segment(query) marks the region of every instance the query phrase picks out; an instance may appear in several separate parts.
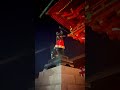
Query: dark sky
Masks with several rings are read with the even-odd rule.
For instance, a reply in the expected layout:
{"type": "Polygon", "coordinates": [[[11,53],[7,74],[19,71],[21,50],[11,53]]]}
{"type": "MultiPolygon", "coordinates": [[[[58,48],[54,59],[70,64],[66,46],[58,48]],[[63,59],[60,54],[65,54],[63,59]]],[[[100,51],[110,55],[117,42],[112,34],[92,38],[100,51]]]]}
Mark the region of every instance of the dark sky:
{"type": "Polygon", "coordinates": [[[8,89],[15,90],[27,90],[30,85],[31,87],[31,83],[34,77],[34,51],[34,37],[35,39],[34,35],[32,19],[33,19],[33,8],[30,0],[29,1],[25,0],[17,0],[19,1],[13,0],[9,1],[9,0],[1,1],[0,2],[0,90],[10,90],[8,89]]]}

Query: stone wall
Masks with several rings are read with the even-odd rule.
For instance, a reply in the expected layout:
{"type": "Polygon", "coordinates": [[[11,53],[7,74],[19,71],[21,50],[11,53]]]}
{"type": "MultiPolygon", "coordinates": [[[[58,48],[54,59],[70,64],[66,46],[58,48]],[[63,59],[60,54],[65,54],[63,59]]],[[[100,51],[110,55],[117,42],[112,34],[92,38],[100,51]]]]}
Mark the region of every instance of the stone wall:
{"type": "Polygon", "coordinates": [[[34,90],[85,90],[85,78],[80,76],[79,71],[79,69],[69,67],[61,65],[47,70],[43,70],[43,71],[39,73],[39,77],[35,80],[35,87],[36,89],[34,90]]]}

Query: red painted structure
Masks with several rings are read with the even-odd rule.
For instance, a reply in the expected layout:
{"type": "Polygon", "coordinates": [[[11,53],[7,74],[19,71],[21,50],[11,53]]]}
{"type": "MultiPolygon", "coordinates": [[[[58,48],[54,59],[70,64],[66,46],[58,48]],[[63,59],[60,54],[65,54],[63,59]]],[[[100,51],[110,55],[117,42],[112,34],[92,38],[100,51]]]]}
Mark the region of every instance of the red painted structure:
{"type": "Polygon", "coordinates": [[[85,27],[84,22],[85,24],[85,18],[84,13],[85,15],[85,9],[84,11],[85,4],[84,0],[79,1],[81,0],[59,0],[56,4],[49,9],[47,13],[49,15],[59,23],[65,27],[69,30],[70,30],[71,33],[67,35],[69,36],[67,37],[72,37],[74,39],[78,40],[82,43],[86,42],[85,41],[85,27]]]}
{"type": "Polygon", "coordinates": [[[120,4],[119,0],[87,0],[86,2],[84,1],[81,2],[81,0],[59,0],[56,4],[49,9],[47,13],[48,14],[59,23],[65,27],[72,32],[67,36],[74,38],[72,39],[78,40],[82,43],[84,43],[85,39],[85,23],[92,27],[93,30],[99,33],[103,32],[108,34],[107,35],[111,38],[109,39],[116,39],[120,40],[120,4]]]}
{"type": "Polygon", "coordinates": [[[99,33],[103,32],[107,33],[111,40],[112,39],[116,39],[120,40],[120,4],[119,0],[88,0],[88,2],[86,4],[86,16],[87,16],[86,20],[87,24],[89,24],[92,28],[94,31],[99,32],[101,32],[99,33]]]}

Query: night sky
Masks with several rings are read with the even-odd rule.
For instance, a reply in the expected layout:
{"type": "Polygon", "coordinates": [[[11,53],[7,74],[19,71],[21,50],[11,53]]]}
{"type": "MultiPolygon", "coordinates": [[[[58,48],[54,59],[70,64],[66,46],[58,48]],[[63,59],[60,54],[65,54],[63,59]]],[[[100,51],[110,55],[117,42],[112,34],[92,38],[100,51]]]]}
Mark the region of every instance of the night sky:
{"type": "Polygon", "coordinates": [[[4,1],[0,1],[0,90],[27,90],[29,86],[30,87],[32,86],[32,82],[34,79],[34,47],[35,49],[34,43],[35,43],[33,25],[32,18],[33,20],[33,12],[32,8],[33,8],[30,0],[29,1],[25,0],[6,0],[4,1]]]}

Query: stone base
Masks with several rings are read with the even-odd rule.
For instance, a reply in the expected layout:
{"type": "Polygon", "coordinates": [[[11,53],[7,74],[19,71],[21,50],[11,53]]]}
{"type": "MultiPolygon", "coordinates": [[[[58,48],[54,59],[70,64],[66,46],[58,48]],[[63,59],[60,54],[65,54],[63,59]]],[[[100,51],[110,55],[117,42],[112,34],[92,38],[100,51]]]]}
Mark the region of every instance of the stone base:
{"type": "Polygon", "coordinates": [[[39,77],[35,80],[35,87],[36,89],[34,90],[85,90],[85,78],[80,76],[79,71],[81,70],[74,68],[61,65],[47,70],[43,70],[43,71],[39,73],[39,77]]]}
{"type": "Polygon", "coordinates": [[[45,64],[44,69],[48,69],[61,65],[72,67],[74,67],[73,62],[69,60],[67,56],[62,55],[60,56],[59,56],[53,59],[50,59],[48,62],[48,64],[45,64]]]}

